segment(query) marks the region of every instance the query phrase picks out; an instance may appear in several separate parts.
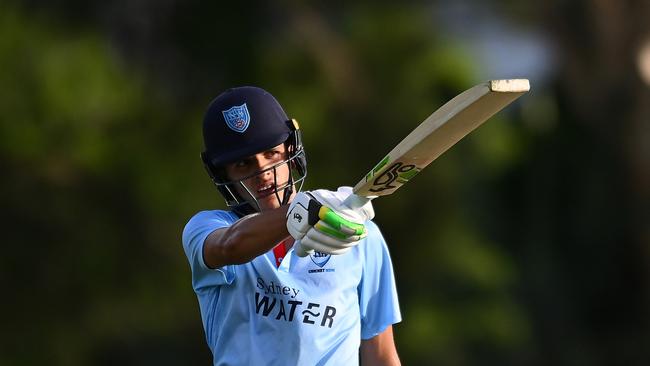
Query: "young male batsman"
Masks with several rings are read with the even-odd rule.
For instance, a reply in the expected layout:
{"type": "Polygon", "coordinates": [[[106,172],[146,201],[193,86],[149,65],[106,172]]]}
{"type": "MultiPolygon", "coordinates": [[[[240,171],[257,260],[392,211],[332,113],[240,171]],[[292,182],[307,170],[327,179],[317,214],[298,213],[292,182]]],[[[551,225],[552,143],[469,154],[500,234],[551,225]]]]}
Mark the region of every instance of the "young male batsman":
{"type": "Polygon", "coordinates": [[[371,220],[375,214],[370,203],[358,209],[351,209],[341,204],[352,191],[348,186],[335,191],[319,190],[308,192],[299,191],[306,176],[306,160],[298,124],[288,117],[272,95],[257,87],[239,87],[225,91],[210,103],[203,122],[205,150],[201,155],[205,167],[230,209],[199,212],[189,220],[183,232],[183,246],[191,267],[193,288],[198,297],[204,330],[216,365],[352,365],[356,364],[371,365],[400,365],[393,339],[392,325],[401,320],[390,256],[385,242],[377,226],[371,220]]]}

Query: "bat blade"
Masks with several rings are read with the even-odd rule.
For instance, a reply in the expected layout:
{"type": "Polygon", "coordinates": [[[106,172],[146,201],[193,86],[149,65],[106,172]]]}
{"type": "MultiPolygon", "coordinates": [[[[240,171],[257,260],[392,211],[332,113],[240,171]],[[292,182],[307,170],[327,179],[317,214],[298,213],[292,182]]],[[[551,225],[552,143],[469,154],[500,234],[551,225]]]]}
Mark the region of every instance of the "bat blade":
{"type": "Polygon", "coordinates": [[[357,207],[370,199],[391,194],[451,147],[484,122],[530,89],[529,81],[525,79],[508,79],[506,80],[491,80],[472,87],[450,100],[432,114],[410,133],[369,172],[356,185],[353,189],[354,194],[345,202],[351,207],[357,207]]]}

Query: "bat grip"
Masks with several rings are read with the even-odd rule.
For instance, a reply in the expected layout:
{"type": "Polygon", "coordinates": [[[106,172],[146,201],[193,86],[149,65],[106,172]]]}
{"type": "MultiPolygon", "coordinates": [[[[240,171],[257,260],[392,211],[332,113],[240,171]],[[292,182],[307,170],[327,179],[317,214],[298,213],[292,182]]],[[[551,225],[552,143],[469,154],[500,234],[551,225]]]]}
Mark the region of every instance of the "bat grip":
{"type": "Polygon", "coordinates": [[[346,206],[352,209],[356,209],[362,207],[374,198],[373,196],[369,197],[361,196],[354,194],[352,194],[346,198],[343,203],[346,206]]]}

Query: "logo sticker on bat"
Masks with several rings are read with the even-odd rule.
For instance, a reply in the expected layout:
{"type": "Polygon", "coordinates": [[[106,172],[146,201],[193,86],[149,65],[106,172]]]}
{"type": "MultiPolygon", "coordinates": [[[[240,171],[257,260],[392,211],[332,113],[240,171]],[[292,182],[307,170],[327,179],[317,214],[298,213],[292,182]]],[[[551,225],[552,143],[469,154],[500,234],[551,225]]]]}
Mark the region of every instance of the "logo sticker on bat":
{"type": "Polygon", "coordinates": [[[373,187],[368,190],[372,192],[380,192],[387,189],[394,189],[407,182],[420,172],[421,169],[412,164],[404,164],[401,162],[396,162],[382,173],[376,177],[373,183],[373,187]],[[392,184],[397,180],[397,186],[392,184]]]}
{"type": "Polygon", "coordinates": [[[368,173],[365,177],[366,182],[370,180],[379,171],[389,162],[390,157],[391,156],[387,155],[368,173]]]}

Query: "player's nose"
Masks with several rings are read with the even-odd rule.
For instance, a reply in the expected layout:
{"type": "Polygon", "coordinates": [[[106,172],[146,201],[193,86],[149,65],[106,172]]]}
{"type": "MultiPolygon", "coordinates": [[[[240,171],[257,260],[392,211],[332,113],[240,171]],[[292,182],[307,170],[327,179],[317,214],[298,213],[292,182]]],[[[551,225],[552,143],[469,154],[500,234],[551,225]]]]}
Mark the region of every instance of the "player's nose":
{"type": "MultiPolygon", "coordinates": [[[[253,160],[254,167],[258,170],[262,170],[269,167],[270,163],[266,157],[262,154],[256,154],[253,160]]],[[[264,173],[268,173],[273,170],[271,169],[267,171],[264,173]]]]}

